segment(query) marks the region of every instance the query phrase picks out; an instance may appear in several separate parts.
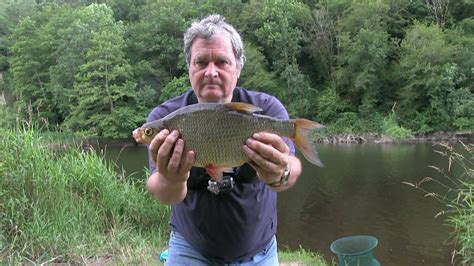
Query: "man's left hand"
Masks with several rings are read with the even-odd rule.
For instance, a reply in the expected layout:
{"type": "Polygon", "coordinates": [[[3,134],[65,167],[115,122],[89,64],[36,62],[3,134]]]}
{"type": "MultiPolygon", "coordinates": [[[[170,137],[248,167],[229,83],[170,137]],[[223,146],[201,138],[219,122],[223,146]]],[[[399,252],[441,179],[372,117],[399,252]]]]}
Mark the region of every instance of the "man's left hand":
{"type": "Polygon", "coordinates": [[[246,145],[242,146],[244,151],[250,159],[249,164],[256,170],[257,174],[262,181],[267,184],[271,184],[279,181],[284,173],[289,161],[290,151],[287,145],[280,136],[271,133],[263,132],[258,132],[246,141],[246,145]]]}

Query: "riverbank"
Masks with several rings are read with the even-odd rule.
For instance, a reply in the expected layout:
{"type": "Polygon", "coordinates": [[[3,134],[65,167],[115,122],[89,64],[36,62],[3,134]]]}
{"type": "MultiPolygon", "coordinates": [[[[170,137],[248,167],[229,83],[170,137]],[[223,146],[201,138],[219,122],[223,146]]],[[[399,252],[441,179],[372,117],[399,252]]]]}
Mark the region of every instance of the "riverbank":
{"type": "Polygon", "coordinates": [[[384,135],[372,133],[365,133],[361,134],[353,133],[338,134],[320,138],[317,142],[319,143],[332,144],[352,144],[375,143],[408,143],[431,142],[454,142],[459,140],[465,142],[474,141],[474,132],[469,131],[467,132],[439,132],[428,134],[422,134],[416,135],[412,138],[408,139],[399,139],[384,135]]]}

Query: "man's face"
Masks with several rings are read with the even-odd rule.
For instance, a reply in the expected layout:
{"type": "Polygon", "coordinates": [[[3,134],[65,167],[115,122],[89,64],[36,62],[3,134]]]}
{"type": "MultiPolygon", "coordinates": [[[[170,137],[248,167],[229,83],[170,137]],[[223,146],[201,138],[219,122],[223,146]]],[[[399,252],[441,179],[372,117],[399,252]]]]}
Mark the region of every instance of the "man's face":
{"type": "Polygon", "coordinates": [[[189,75],[192,87],[200,102],[217,102],[224,103],[231,102],[233,92],[240,74],[241,68],[237,65],[235,56],[233,52],[231,41],[228,33],[218,33],[215,37],[209,40],[198,38],[194,40],[191,49],[191,59],[189,69],[189,75]]]}

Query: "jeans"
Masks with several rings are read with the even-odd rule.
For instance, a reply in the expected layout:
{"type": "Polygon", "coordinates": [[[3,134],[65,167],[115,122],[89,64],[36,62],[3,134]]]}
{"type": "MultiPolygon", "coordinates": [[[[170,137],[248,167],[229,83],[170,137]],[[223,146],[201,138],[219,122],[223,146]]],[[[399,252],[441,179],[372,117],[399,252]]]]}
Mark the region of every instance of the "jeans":
{"type": "Polygon", "coordinates": [[[169,246],[169,254],[166,262],[165,263],[166,266],[183,265],[209,265],[248,266],[254,265],[271,266],[279,265],[277,250],[277,241],[274,235],[267,248],[256,254],[255,256],[244,262],[238,261],[225,264],[220,264],[213,262],[202,255],[187,242],[182,235],[177,232],[172,232],[171,234],[169,246]]]}

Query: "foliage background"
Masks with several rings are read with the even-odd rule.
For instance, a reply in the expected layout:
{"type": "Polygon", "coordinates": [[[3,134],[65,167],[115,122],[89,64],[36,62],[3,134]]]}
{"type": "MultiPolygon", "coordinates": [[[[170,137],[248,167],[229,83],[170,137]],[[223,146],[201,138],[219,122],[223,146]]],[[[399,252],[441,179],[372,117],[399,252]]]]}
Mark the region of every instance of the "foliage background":
{"type": "Polygon", "coordinates": [[[153,107],[189,88],[182,41],[183,33],[192,21],[213,13],[220,13],[241,32],[245,43],[248,60],[238,85],[272,94],[280,98],[293,116],[310,118],[326,124],[332,133],[384,133],[397,132],[422,134],[440,131],[470,131],[474,129],[474,82],[474,2],[470,0],[354,0],[294,0],[258,1],[178,0],[174,1],[142,0],[138,1],[124,0],[36,0],[4,0],[0,4],[0,86],[11,115],[34,122],[46,122],[65,131],[81,132],[86,135],[113,138],[128,138],[132,129],[143,122],[153,107]]]}

